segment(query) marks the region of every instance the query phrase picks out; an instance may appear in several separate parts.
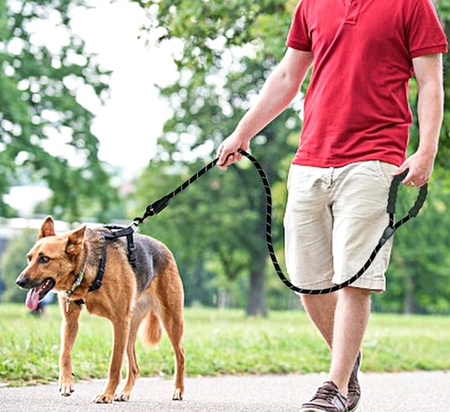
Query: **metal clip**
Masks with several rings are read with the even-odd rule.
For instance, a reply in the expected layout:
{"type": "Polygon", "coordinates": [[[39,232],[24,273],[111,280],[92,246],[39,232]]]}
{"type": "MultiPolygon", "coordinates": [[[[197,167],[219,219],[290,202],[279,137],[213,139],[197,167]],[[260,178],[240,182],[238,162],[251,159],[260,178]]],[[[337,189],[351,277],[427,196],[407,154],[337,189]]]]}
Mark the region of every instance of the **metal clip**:
{"type": "Polygon", "coordinates": [[[128,226],[129,227],[132,229],[133,233],[137,233],[139,229],[139,223],[135,220],[131,222],[128,226]]]}

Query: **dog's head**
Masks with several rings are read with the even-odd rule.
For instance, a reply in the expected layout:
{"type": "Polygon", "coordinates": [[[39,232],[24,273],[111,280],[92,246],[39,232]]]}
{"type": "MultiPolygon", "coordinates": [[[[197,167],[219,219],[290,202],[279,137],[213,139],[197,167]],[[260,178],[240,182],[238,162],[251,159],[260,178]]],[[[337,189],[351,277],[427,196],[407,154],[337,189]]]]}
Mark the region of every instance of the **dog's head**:
{"type": "Polygon", "coordinates": [[[27,255],[28,261],[28,265],[17,278],[16,283],[20,288],[29,289],[26,300],[27,307],[32,310],[38,306],[39,301],[43,299],[50,290],[62,291],[70,289],[74,281],[74,276],[70,276],[78,267],[81,254],[83,250],[86,225],[65,235],[57,236],[54,229],[54,222],[51,217],[47,217],[44,222],[39,232],[38,239],[27,255]]]}

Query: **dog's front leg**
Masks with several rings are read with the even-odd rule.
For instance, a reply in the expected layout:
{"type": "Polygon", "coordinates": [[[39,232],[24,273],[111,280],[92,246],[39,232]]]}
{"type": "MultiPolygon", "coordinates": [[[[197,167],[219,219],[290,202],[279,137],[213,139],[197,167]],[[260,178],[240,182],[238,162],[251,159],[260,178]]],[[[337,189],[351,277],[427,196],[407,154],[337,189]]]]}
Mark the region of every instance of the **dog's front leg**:
{"type": "Polygon", "coordinates": [[[74,390],[73,383],[73,375],[71,357],[71,351],[77,335],[78,329],[78,321],[81,310],[81,306],[71,303],[67,308],[65,298],[60,295],[59,300],[63,319],[61,326],[61,345],[59,361],[60,372],[59,377],[59,390],[62,396],[70,396],[74,390]]]}
{"type": "Polygon", "coordinates": [[[95,403],[113,403],[115,392],[120,382],[122,365],[124,357],[125,349],[128,338],[130,323],[129,316],[125,316],[121,319],[119,315],[114,321],[112,320],[114,332],[114,339],[107,384],[104,393],[97,396],[94,400],[95,403]]]}

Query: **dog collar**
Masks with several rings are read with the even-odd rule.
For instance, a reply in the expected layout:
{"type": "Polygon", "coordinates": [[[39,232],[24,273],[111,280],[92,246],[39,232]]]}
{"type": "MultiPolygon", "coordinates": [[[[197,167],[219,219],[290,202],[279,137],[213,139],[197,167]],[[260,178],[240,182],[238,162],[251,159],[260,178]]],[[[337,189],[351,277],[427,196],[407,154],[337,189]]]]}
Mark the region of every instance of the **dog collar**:
{"type": "Polygon", "coordinates": [[[68,312],[70,303],[70,297],[75,290],[76,288],[80,286],[84,278],[85,272],[84,268],[83,270],[79,272],[71,288],[65,292],[66,306],[66,312],[68,312]]]}

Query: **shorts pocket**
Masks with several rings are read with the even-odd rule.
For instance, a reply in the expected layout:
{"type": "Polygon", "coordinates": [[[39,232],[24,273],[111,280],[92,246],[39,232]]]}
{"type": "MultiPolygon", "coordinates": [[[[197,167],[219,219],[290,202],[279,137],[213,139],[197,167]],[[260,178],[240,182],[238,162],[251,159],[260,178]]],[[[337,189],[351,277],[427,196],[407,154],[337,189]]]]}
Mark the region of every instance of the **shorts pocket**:
{"type": "Polygon", "coordinates": [[[377,172],[381,180],[386,187],[390,187],[391,183],[393,179],[392,173],[397,167],[394,165],[386,162],[380,161],[376,161],[376,164],[377,172]]]}

